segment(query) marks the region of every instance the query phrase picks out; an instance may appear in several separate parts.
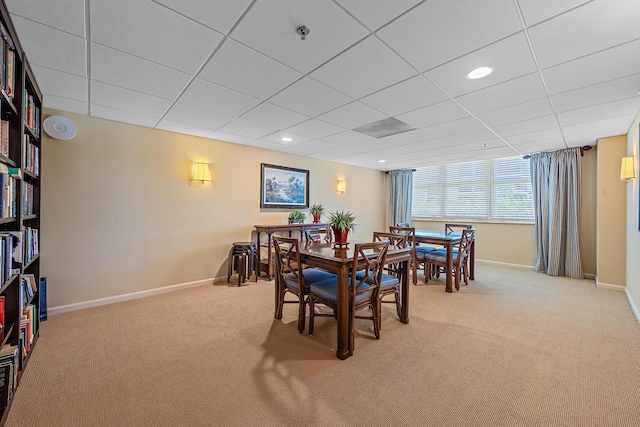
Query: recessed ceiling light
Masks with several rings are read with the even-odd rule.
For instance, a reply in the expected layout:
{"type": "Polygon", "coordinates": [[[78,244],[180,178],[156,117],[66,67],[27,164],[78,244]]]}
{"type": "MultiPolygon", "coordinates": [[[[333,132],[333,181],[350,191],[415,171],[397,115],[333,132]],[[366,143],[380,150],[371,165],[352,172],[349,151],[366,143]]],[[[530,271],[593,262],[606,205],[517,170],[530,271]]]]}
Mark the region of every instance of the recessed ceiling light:
{"type": "Polygon", "coordinates": [[[467,77],[469,79],[477,79],[485,77],[492,73],[495,70],[491,67],[482,67],[475,69],[468,74],[467,77]]]}
{"type": "Polygon", "coordinates": [[[385,160],[380,160],[377,162],[381,163],[385,163],[387,161],[385,160]]]}
{"type": "Polygon", "coordinates": [[[293,141],[293,138],[289,137],[283,137],[282,136],[281,141],[285,142],[289,142],[293,141]]]}

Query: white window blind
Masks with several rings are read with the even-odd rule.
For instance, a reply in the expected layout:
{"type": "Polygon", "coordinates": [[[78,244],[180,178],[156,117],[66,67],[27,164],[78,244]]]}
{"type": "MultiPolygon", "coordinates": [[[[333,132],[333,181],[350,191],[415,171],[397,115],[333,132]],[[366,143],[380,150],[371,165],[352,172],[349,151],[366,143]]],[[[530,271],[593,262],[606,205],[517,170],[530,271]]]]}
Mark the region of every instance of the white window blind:
{"type": "Polygon", "coordinates": [[[443,220],[459,218],[470,218],[503,221],[516,220],[533,220],[533,203],[530,180],[529,161],[518,157],[510,158],[431,166],[417,169],[413,178],[413,195],[412,216],[418,218],[426,218],[434,220],[443,220]]]}

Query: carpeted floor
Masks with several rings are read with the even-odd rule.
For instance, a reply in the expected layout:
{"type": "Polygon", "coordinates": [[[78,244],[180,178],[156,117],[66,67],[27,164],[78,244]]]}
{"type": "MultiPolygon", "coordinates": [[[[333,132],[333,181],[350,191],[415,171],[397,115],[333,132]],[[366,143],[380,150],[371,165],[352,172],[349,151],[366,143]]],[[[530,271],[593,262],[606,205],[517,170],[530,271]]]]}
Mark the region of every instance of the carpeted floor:
{"type": "Polygon", "coordinates": [[[241,288],[220,283],[152,297],[53,316],[42,324],[41,335],[11,407],[6,426],[399,426],[640,426],[640,328],[623,293],[596,288],[593,281],[550,277],[533,271],[477,264],[476,280],[452,294],[445,293],[442,280],[410,287],[410,324],[399,324],[392,305],[383,305],[382,339],[372,339],[370,322],[359,322],[354,356],[343,362],[335,357],[335,320],[318,317],[314,336],[296,333],[296,305],[286,305],[283,321],[273,320],[273,282],[251,282],[241,288]]]}

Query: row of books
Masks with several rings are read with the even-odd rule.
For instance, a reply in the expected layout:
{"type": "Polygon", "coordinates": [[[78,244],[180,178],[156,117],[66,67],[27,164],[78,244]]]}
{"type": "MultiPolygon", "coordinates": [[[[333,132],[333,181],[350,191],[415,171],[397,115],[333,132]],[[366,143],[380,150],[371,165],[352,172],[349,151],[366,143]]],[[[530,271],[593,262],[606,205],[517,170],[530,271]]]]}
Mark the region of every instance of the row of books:
{"type": "Polygon", "coordinates": [[[40,138],[40,110],[39,106],[35,104],[34,100],[34,96],[25,89],[24,92],[24,101],[25,113],[24,115],[25,119],[25,123],[38,139],[40,138]]]}
{"type": "Polygon", "coordinates": [[[6,157],[9,157],[9,121],[5,120],[0,120],[0,154],[6,157]]]}
{"type": "Polygon", "coordinates": [[[0,164],[0,218],[16,217],[17,211],[16,197],[18,189],[18,181],[11,175],[7,172],[8,168],[2,164],[0,164]]]}
{"type": "Polygon", "coordinates": [[[37,292],[37,288],[35,276],[32,274],[25,274],[21,275],[20,286],[20,305],[25,311],[32,300],[34,296],[37,292]]]}
{"type": "Polygon", "coordinates": [[[0,85],[9,98],[13,99],[14,95],[15,75],[15,46],[13,41],[7,30],[0,21],[0,85]]]}
{"type": "Polygon", "coordinates": [[[23,234],[24,242],[23,246],[24,252],[24,262],[29,263],[39,255],[39,242],[38,240],[39,230],[35,228],[29,227],[23,227],[23,234]]]}
{"type": "Polygon", "coordinates": [[[33,175],[38,176],[39,174],[39,149],[36,145],[31,142],[31,138],[25,134],[23,143],[22,148],[22,168],[32,173],[33,175]]]}
{"type": "Polygon", "coordinates": [[[20,365],[20,354],[18,346],[6,344],[0,350],[0,410],[4,410],[15,393],[15,389],[17,384],[17,378],[20,365]]]}
{"type": "Polygon", "coordinates": [[[22,232],[5,232],[0,234],[0,273],[1,283],[4,284],[13,276],[20,273],[22,268],[22,232]]]}
{"type": "Polygon", "coordinates": [[[34,187],[32,184],[23,181],[22,194],[22,211],[23,215],[31,215],[35,213],[34,208],[34,187]]]}

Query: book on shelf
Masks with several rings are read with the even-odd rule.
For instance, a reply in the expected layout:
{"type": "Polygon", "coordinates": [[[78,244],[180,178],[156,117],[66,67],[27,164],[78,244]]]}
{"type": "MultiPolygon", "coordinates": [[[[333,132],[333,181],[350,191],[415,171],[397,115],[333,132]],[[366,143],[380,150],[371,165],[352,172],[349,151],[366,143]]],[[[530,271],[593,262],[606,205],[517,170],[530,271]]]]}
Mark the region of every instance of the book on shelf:
{"type": "Polygon", "coordinates": [[[12,50],[8,50],[7,54],[5,91],[7,95],[12,100],[14,96],[15,72],[15,52],[12,50]]]}
{"type": "Polygon", "coordinates": [[[9,395],[11,386],[10,381],[12,375],[11,364],[6,364],[0,367],[0,409],[4,409],[7,405],[9,400],[9,395]]]}
{"type": "Polygon", "coordinates": [[[9,157],[9,122],[6,120],[0,120],[0,154],[6,157],[9,157]]]}
{"type": "Polygon", "coordinates": [[[11,268],[11,274],[20,274],[22,269],[23,257],[23,233],[16,231],[10,231],[9,233],[11,236],[11,251],[12,255],[11,268]]]}
{"type": "Polygon", "coordinates": [[[5,296],[0,296],[0,328],[4,329],[5,321],[5,296]]]}

